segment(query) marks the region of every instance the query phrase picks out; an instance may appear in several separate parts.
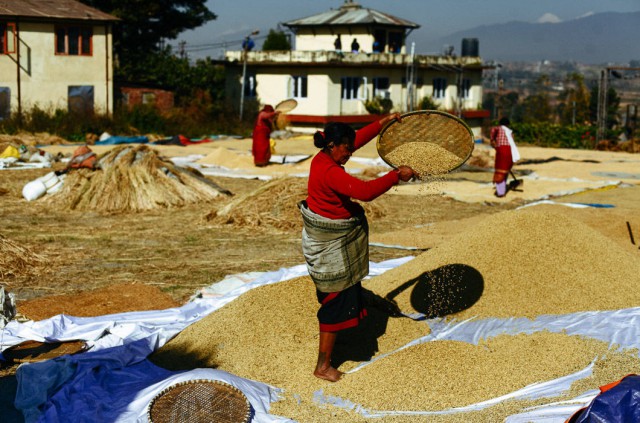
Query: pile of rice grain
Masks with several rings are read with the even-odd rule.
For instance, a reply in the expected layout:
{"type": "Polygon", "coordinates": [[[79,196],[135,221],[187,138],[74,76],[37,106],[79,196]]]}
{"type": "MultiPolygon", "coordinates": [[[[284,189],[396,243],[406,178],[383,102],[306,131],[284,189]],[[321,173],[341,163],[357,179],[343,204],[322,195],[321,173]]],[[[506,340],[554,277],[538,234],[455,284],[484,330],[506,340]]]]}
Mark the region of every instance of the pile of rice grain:
{"type": "MultiPolygon", "coordinates": [[[[313,283],[308,276],[279,283],[258,287],[244,294],[232,302],[188,327],[153,355],[151,360],[164,367],[176,370],[200,367],[217,367],[240,376],[290,388],[297,387],[297,379],[305,380],[316,388],[323,385],[313,377],[309,378],[316,362],[318,342],[318,324],[316,316],[318,305],[313,283]]],[[[377,340],[379,352],[392,351],[412,340],[428,334],[428,325],[405,318],[391,318],[386,323],[386,332],[377,340]]]]}
{"type": "MultiPolygon", "coordinates": [[[[542,314],[560,314],[594,310],[609,310],[634,307],[640,304],[640,291],[636,289],[640,267],[640,257],[589,226],[560,214],[528,208],[515,211],[502,212],[489,216],[480,223],[437,247],[422,254],[404,265],[389,271],[367,282],[367,286],[382,297],[397,288],[402,281],[409,281],[427,272],[433,272],[456,263],[476,270],[481,276],[484,287],[480,300],[471,307],[455,316],[460,319],[471,317],[535,317],[542,314]]],[[[407,311],[414,310],[411,303],[411,288],[396,297],[401,309],[407,311]]],[[[447,272],[443,270],[441,279],[430,281],[436,287],[457,281],[447,280],[447,272]]]]}
{"type": "MultiPolygon", "coordinates": [[[[311,376],[317,353],[317,306],[312,281],[305,277],[254,289],[184,330],[150,358],[157,364],[175,370],[207,366],[219,368],[245,378],[261,381],[285,390],[285,399],[274,404],[271,412],[303,422],[350,422],[367,421],[352,407],[341,409],[318,403],[318,394],[372,411],[436,411],[473,404],[515,391],[533,383],[564,376],[585,368],[595,359],[605,357],[613,363],[580,386],[592,389],[636,371],[640,363],[636,352],[610,350],[605,342],[548,332],[500,336],[475,345],[452,341],[433,341],[395,351],[400,346],[429,332],[426,323],[403,318],[390,318],[378,340],[378,360],[347,375],[339,383],[331,384],[311,376]]],[[[583,224],[559,215],[525,209],[492,215],[472,229],[396,268],[365,282],[364,286],[383,296],[421,273],[456,263],[475,268],[484,279],[484,292],[479,301],[453,317],[515,317],[628,307],[639,304],[640,296],[635,288],[640,268],[639,258],[623,250],[614,242],[583,224]]],[[[533,400],[503,402],[487,410],[447,416],[385,416],[380,422],[451,421],[499,421],[537,403],[533,400]]],[[[404,293],[396,297],[402,309],[409,311],[410,305],[404,293]]],[[[355,368],[356,362],[347,362],[338,368],[343,371],[355,368]]],[[[572,392],[553,400],[565,399],[577,393],[572,392]]]]}
{"type": "Polygon", "coordinates": [[[422,179],[432,175],[441,175],[449,172],[462,164],[463,160],[455,154],[436,144],[428,142],[407,142],[400,145],[386,155],[386,159],[397,167],[400,166],[409,166],[417,173],[419,178],[422,179]]]}

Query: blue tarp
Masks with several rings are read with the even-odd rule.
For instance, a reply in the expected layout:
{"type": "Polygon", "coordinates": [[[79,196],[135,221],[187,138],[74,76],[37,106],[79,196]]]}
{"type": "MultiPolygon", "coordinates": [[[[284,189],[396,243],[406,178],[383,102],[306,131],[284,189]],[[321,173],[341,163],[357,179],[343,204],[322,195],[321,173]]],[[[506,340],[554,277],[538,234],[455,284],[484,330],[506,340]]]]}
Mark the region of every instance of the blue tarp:
{"type": "Polygon", "coordinates": [[[628,375],[621,380],[618,384],[602,392],[585,408],[573,416],[570,420],[571,423],[585,423],[640,422],[640,376],[636,375],[628,375]]]}
{"type": "Polygon", "coordinates": [[[149,142],[148,137],[144,136],[112,136],[104,140],[96,141],[94,145],[105,145],[128,144],[132,144],[136,143],[141,144],[145,144],[149,142]]]}

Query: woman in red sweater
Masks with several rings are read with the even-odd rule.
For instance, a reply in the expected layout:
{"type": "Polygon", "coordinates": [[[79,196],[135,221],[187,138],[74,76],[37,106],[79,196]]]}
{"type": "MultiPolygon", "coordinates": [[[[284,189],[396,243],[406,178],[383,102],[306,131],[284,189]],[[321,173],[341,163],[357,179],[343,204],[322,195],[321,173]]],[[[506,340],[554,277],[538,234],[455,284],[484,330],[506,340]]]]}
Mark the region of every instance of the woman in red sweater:
{"type": "Polygon", "coordinates": [[[299,204],[305,226],[302,233],[302,248],[310,275],[316,286],[317,299],[321,306],[317,314],[320,326],[320,336],[318,360],[314,372],[316,377],[334,382],[343,374],[331,365],[331,356],[338,331],[354,327],[367,315],[362,302],[362,289],[360,281],[369,274],[368,223],[362,206],[352,200],[371,201],[386,192],[400,181],[409,181],[414,175],[412,168],[401,166],[374,180],[364,181],[348,174],[343,167],[354,152],[374,138],[386,123],[394,119],[401,120],[398,113],[381,119],[357,131],[343,123],[329,123],[322,132],[314,134],[314,145],[322,150],[312,159],[308,185],[308,198],[299,204]]]}
{"type": "Polygon", "coordinates": [[[270,136],[273,128],[274,122],[280,112],[275,110],[271,105],[265,105],[258,115],[255,124],[252,137],[252,151],[255,166],[260,167],[268,166],[271,156],[270,136]]]}

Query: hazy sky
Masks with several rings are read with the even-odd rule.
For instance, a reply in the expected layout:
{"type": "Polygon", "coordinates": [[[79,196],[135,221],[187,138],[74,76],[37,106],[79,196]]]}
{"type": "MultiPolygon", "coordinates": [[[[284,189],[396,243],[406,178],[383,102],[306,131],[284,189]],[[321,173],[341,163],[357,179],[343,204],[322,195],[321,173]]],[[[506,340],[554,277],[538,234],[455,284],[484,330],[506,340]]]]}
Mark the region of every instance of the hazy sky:
{"type": "MultiPolygon", "coordinates": [[[[478,26],[513,21],[536,22],[540,21],[551,22],[567,21],[590,14],[609,11],[620,12],[640,12],[640,0],[433,0],[355,0],[359,5],[388,13],[414,22],[422,26],[410,34],[409,41],[416,41],[416,53],[429,53],[420,47],[421,41],[438,38],[462,30],[470,29],[478,26]]],[[[345,0],[208,0],[207,7],[217,15],[217,19],[195,30],[182,33],[178,40],[172,40],[170,44],[177,47],[178,41],[186,41],[186,50],[191,58],[210,56],[217,59],[223,54],[224,48],[221,43],[228,42],[226,49],[235,50],[241,49],[238,41],[253,30],[258,29],[257,44],[261,45],[261,40],[272,28],[276,29],[279,23],[312,15],[340,7],[345,0]]]]}

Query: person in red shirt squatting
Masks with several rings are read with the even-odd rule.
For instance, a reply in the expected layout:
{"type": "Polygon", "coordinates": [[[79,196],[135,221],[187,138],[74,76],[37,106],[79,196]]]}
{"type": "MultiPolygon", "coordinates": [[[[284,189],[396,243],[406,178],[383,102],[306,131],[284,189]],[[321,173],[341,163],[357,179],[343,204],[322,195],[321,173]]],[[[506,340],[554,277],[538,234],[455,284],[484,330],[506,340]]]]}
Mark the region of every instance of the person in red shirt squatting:
{"type": "Polygon", "coordinates": [[[400,181],[408,181],[414,177],[414,172],[410,167],[402,166],[374,180],[364,181],[348,174],[343,167],[355,151],[366,144],[377,135],[385,124],[393,119],[401,120],[399,113],[385,117],[357,131],[342,123],[328,123],[323,132],[319,131],[314,134],[314,145],[322,150],[312,159],[309,176],[307,200],[299,203],[304,225],[302,235],[302,249],[309,273],[315,285],[317,298],[320,305],[317,315],[319,322],[319,353],[314,375],[319,378],[334,382],[339,380],[343,373],[331,366],[331,357],[338,331],[355,327],[367,313],[363,303],[361,281],[369,272],[368,225],[364,210],[361,205],[351,200],[371,201],[386,192],[400,181]]]}
{"type": "Polygon", "coordinates": [[[262,167],[268,165],[271,156],[270,137],[273,126],[273,122],[280,112],[275,110],[271,105],[265,105],[258,115],[255,124],[252,137],[252,151],[255,166],[262,167]]]}

